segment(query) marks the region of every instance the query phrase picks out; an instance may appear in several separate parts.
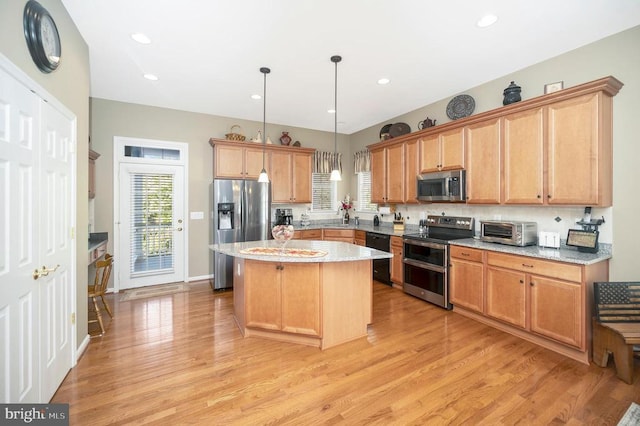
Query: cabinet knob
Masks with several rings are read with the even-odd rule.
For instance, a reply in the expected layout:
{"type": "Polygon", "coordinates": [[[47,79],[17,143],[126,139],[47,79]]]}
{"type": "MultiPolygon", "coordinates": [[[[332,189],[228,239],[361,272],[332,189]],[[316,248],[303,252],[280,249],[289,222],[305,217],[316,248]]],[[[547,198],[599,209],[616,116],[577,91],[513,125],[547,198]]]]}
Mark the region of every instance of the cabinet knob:
{"type": "Polygon", "coordinates": [[[521,278],[519,281],[522,285],[524,282],[521,278]]]}
{"type": "Polygon", "coordinates": [[[539,200],[541,197],[541,195],[538,194],[537,197],[539,200]]]}
{"type": "Polygon", "coordinates": [[[530,286],[534,287],[532,286],[534,286],[534,282],[530,282],[530,286]]]}
{"type": "Polygon", "coordinates": [[[551,194],[548,194],[547,197],[549,199],[553,198],[552,197],[551,194]]]}

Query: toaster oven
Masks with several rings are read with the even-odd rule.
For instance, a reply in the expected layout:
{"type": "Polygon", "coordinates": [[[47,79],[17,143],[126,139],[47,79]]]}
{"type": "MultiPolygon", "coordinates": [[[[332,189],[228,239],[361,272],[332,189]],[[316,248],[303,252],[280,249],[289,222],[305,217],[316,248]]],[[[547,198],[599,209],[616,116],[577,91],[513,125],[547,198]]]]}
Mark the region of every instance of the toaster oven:
{"type": "Polygon", "coordinates": [[[537,222],[511,221],[482,221],[481,219],[480,224],[481,229],[480,238],[483,241],[498,243],[516,246],[525,246],[537,244],[537,222]]]}

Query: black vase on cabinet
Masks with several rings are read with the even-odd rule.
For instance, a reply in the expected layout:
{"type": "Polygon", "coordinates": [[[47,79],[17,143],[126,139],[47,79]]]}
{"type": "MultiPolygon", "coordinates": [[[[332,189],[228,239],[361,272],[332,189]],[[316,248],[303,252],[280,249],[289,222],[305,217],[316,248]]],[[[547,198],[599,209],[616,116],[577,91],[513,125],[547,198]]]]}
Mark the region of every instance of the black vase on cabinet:
{"type": "Polygon", "coordinates": [[[510,85],[504,89],[503,93],[504,97],[503,101],[503,105],[507,105],[513,103],[521,101],[521,86],[516,85],[514,81],[511,81],[510,85]]]}

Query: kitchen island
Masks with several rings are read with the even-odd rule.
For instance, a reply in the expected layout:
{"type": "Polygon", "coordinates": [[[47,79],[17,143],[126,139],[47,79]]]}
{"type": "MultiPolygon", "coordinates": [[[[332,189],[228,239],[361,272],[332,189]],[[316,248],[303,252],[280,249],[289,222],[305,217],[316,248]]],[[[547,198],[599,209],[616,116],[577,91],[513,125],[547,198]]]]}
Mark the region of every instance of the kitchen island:
{"type": "Polygon", "coordinates": [[[372,260],[377,259],[392,258],[390,253],[342,242],[293,240],[288,242],[284,252],[279,251],[280,244],[272,240],[210,245],[211,250],[234,257],[234,276],[233,280],[234,302],[234,317],[244,337],[254,336],[313,346],[325,349],[366,336],[367,326],[372,320],[372,260]]]}

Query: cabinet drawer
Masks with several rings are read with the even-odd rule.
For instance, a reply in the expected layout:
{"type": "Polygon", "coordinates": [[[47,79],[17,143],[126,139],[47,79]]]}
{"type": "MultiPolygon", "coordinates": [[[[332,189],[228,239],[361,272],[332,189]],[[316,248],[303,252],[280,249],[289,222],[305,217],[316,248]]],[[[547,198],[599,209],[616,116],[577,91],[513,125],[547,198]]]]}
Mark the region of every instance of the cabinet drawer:
{"type": "Polygon", "coordinates": [[[403,241],[401,237],[391,236],[390,241],[390,245],[393,246],[401,248],[403,247],[403,241]]]}
{"type": "Polygon", "coordinates": [[[323,232],[323,236],[324,238],[331,237],[338,237],[349,238],[353,239],[354,235],[354,230],[348,229],[324,229],[323,232]]]}
{"type": "Polygon", "coordinates": [[[365,240],[366,238],[366,231],[356,230],[354,236],[355,234],[355,239],[361,240],[365,240]]]}
{"type": "Polygon", "coordinates": [[[452,245],[450,248],[450,257],[458,258],[470,261],[478,262],[482,262],[482,254],[483,254],[482,250],[452,245]]]}
{"type": "Polygon", "coordinates": [[[582,266],[543,260],[524,256],[509,255],[492,252],[487,252],[487,264],[539,275],[548,276],[569,281],[582,282],[582,266]]]}
{"type": "Polygon", "coordinates": [[[322,230],[320,229],[315,229],[311,230],[296,230],[294,236],[294,238],[298,239],[315,240],[321,240],[322,238],[322,230]]]}

